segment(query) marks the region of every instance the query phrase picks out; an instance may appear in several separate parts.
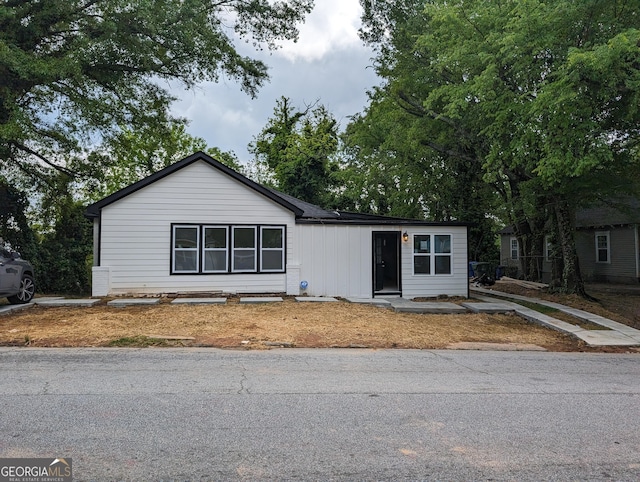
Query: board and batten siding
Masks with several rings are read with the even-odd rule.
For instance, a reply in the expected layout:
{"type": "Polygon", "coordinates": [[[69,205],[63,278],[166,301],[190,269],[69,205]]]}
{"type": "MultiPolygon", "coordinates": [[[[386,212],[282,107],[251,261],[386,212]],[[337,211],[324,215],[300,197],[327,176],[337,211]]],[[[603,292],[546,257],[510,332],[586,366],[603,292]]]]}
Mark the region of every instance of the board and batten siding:
{"type": "Polygon", "coordinates": [[[335,296],[361,298],[370,298],[373,294],[373,233],[387,231],[403,233],[408,232],[409,241],[401,241],[401,274],[402,296],[406,298],[423,297],[434,297],[439,295],[460,296],[468,297],[467,227],[431,226],[389,226],[318,224],[302,224],[296,226],[293,264],[300,266],[300,279],[308,283],[305,293],[310,296],[335,296]],[[452,275],[413,275],[412,234],[448,234],[452,236],[452,275]]]}
{"type": "Polygon", "coordinates": [[[195,162],[103,208],[100,221],[100,270],[107,271],[109,294],[210,291],[221,291],[233,293],[286,292],[286,273],[171,275],[171,224],[273,225],[286,225],[286,264],[290,264],[295,219],[293,213],[223,173],[203,162],[195,162]]]}

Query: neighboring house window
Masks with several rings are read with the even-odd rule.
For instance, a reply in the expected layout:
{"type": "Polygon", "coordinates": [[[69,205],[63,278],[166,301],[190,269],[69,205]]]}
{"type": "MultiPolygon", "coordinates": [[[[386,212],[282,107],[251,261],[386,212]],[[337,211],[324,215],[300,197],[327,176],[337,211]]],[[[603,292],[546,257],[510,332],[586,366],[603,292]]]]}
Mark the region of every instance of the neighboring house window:
{"type": "Polygon", "coordinates": [[[199,270],[199,226],[187,226],[177,225],[173,227],[173,272],[180,273],[197,273],[199,270]]]}
{"type": "Polygon", "coordinates": [[[284,227],[261,227],[261,232],[260,236],[261,242],[261,271],[266,272],[281,272],[284,267],[284,227]]]}
{"type": "Polygon", "coordinates": [[[203,272],[208,273],[223,273],[228,271],[228,228],[225,226],[205,226],[203,229],[203,272]]]}
{"type": "Polygon", "coordinates": [[[513,237],[511,238],[510,239],[510,255],[512,260],[516,260],[519,259],[519,244],[517,238],[513,237]]]}
{"type": "Polygon", "coordinates": [[[595,232],[596,258],[596,262],[601,263],[610,263],[610,239],[609,232],[595,232]]]}
{"type": "Polygon", "coordinates": [[[208,225],[172,225],[172,253],[171,274],[188,274],[267,273],[285,272],[285,226],[248,226],[240,225],[230,226],[208,225]]]}
{"type": "Polygon", "coordinates": [[[413,258],[414,274],[423,275],[440,275],[451,274],[452,265],[451,256],[451,235],[439,235],[415,234],[413,238],[413,258]]]}

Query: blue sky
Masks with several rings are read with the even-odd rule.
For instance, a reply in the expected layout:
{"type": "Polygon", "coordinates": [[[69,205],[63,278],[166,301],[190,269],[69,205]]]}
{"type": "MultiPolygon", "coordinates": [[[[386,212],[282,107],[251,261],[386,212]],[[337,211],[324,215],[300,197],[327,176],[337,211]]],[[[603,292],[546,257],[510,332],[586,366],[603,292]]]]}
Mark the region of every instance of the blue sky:
{"type": "Polygon", "coordinates": [[[239,85],[231,80],[222,78],[219,83],[204,83],[190,91],[172,89],[172,93],[181,99],[173,105],[173,113],[190,121],[188,129],[190,134],[204,138],[211,147],[215,146],[224,151],[234,151],[242,163],[252,159],[246,147],[266,124],[268,118],[272,116],[276,101],[283,95],[291,99],[294,105],[300,108],[318,101],[334,115],[343,129],[349,121],[348,116],[361,112],[367,103],[366,92],[379,83],[372,67],[372,51],[364,46],[357,35],[361,10],[358,0],[316,0],[316,6],[300,29],[300,38],[297,43],[289,42],[283,43],[282,48],[274,52],[255,53],[254,57],[262,59],[269,67],[270,82],[260,89],[257,98],[253,99],[241,91],[239,85]]]}

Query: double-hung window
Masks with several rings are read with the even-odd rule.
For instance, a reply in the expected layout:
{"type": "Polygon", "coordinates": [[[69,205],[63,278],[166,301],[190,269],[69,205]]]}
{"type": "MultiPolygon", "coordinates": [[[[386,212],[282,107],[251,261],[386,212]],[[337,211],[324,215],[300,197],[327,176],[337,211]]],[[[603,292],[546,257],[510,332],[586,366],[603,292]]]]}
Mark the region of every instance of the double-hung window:
{"type": "Polygon", "coordinates": [[[261,263],[260,270],[263,272],[283,272],[285,260],[284,257],[284,227],[277,227],[265,226],[260,228],[261,252],[261,263]]]}
{"type": "Polygon", "coordinates": [[[253,226],[232,226],[232,272],[255,272],[257,265],[257,229],[253,226]]]}
{"type": "Polygon", "coordinates": [[[596,258],[596,263],[610,263],[610,239],[609,232],[595,232],[596,258]]]}
{"type": "Polygon", "coordinates": [[[414,234],[413,239],[413,266],[415,275],[447,275],[452,273],[452,268],[451,235],[414,234]]]}
{"type": "Polygon", "coordinates": [[[199,273],[200,238],[199,233],[199,226],[183,225],[174,225],[172,234],[173,240],[173,254],[172,271],[176,273],[199,273]]]}
{"type": "Polygon", "coordinates": [[[224,226],[203,226],[203,267],[202,271],[205,273],[226,273],[228,270],[228,227],[224,226]]]}
{"type": "Polygon", "coordinates": [[[510,239],[510,256],[512,260],[518,260],[519,258],[519,244],[517,238],[513,237],[511,238],[510,239]]]}

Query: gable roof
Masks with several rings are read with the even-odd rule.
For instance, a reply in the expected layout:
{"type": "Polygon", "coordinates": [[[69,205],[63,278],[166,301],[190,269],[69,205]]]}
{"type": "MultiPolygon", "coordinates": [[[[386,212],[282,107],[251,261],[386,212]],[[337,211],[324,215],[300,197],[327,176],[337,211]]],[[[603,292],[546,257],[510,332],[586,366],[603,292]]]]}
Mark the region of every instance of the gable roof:
{"type": "Polygon", "coordinates": [[[640,200],[630,197],[621,197],[623,198],[610,199],[608,204],[597,205],[584,209],[578,211],[576,215],[576,228],[594,228],[608,226],[620,226],[634,224],[640,224],[640,200]]]}
{"type": "Polygon", "coordinates": [[[443,223],[370,214],[355,213],[344,211],[330,211],[270,188],[260,185],[225,165],[203,152],[198,152],[106,197],[88,206],[85,211],[85,216],[89,218],[99,218],[101,209],[173,173],[198,161],[202,161],[285,208],[294,213],[297,222],[307,223],[346,224],[386,224],[429,225],[465,226],[469,223],[457,222],[447,222],[443,223]]]}
{"type": "Polygon", "coordinates": [[[202,161],[224,173],[241,183],[254,190],[287,209],[291,211],[297,216],[303,215],[304,210],[285,199],[281,196],[276,195],[275,192],[251,180],[225,165],[203,152],[197,152],[192,155],[185,158],[143,179],[112,194],[88,206],[85,211],[85,217],[94,218],[98,217],[101,209],[173,173],[198,161],[202,161]]]}
{"type": "MultiPolygon", "coordinates": [[[[575,216],[575,227],[584,229],[589,228],[598,228],[610,226],[623,226],[627,225],[640,224],[640,200],[626,196],[628,197],[613,198],[609,199],[607,204],[602,203],[585,208],[578,209],[575,216]]],[[[498,234],[503,235],[511,235],[515,234],[515,230],[513,226],[509,225],[503,228],[498,234]]]]}

